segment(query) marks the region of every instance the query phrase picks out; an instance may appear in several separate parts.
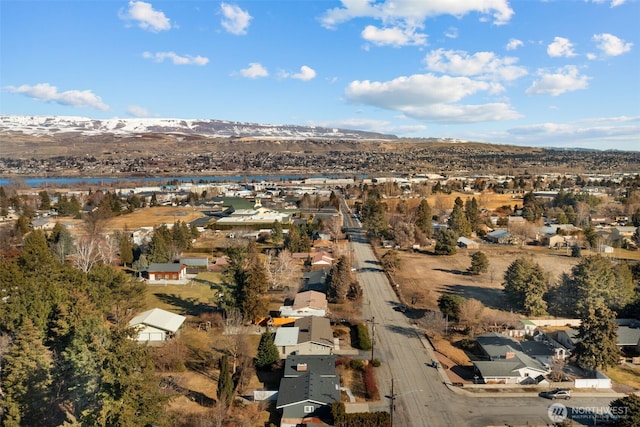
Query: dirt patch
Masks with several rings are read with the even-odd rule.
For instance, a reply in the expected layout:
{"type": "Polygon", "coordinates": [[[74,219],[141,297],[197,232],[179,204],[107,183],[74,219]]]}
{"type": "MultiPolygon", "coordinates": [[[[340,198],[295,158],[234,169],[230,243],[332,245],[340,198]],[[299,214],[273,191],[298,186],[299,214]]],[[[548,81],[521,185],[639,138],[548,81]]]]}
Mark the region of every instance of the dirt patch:
{"type": "Polygon", "coordinates": [[[456,255],[446,256],[436,256],[427,251],[423,252],[399,252],[401,266],[395,274],[394,279],[399,286],[401,294],[405,302],[411,303],[415,294],[419,293],[423,296],[422,300],[415,303],[413,307],[418,309],[437,310],[437,301],[442,293],[452,293],[481,301],[486,307],[505,310],[510,310],[509,305],[502,292],[502,285],[504,274],[509,265],[518,257],[531,257],[549,274],[550,282],[555,283],[563,273],[569,273],[579,259],[560,252],[538,247],[515,247],[485,244],[479,249],[486,254],[489,260],[488,272],[473,276],[467,272],[470,262],[470,256],[475,250],[458,249],[456,255]]]}
{"type": "Polygon", "coordinates": [[[135,211],[131,213],[111,218],[107,220],[105,225],[107,230],[122,230],[126,228],[132,230],[142,227],[152,227],[164,224],[173,224],[178,221],[188,223],[205,215],[193,207],[147,207],[135,211]]]}

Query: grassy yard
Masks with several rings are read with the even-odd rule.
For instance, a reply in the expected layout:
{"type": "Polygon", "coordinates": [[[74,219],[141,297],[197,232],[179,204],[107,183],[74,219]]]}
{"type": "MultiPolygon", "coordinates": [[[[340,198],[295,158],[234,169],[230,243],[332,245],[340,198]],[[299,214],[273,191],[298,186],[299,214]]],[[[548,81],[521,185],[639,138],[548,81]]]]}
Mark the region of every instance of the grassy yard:
{"type": "Polygon", "coordinates": [[[155,308],[160,308],[169,311],[189,316],[197,316],[205,312],[210,311],[217,306],[219,287],[222,281],[219,273],[213,273],[208,272],[198,274],[197,277],[185,285],[148,285],[148,290],[145,300],[145,305],[148,309],[155,308]]]}
{"type": "Polygon", "coordinates": [[[618,383],[627,385],[633,387],[637,390],[640,390],[640,367],[635,367],[628,365],[619,365],[615,367],[610,368],[605,371],[606,375],[610,377],[612,381],[618,383]]]}

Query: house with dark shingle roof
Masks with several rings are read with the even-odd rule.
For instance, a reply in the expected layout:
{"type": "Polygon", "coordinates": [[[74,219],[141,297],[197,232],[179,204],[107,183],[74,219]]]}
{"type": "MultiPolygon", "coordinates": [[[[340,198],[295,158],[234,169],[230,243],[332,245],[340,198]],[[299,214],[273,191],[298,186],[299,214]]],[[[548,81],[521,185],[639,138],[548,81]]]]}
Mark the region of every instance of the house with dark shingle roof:
{"type": "Polygon", "coordinates": [[[335,369],[335,356],[292,355],[286,359],[284,377],[281,381],[277,399],[276,408],[282,411],[281,427],[295,427],[301,425],[325,425],[331,418],[331,403],[340,401],[340,381],[335,369]]]}

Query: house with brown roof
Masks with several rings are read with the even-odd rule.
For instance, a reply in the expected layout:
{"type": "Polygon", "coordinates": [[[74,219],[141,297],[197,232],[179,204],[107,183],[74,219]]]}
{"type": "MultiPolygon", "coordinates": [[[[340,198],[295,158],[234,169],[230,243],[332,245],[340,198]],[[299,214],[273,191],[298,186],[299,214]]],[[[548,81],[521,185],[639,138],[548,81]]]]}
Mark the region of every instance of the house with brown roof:
{"type": "Polygon", "coordinates": [[[280,307],[280,317],[292,317],[299,318],[309,316],[315,316],[324,317],[328,309],[328,304],[326,296],[324,293],[312,290],[301,292],[296,295],[292,305],[285,305],[280,307]]]}
{"type": "Polygon", "coordinates": [[[180,263],[153,263],[143,272],[148,283],[167,283],[184,284],[188,281],[187,276],[187,265],[180,263]]]}
{"type": "Polygon", "coordinates": [[[293,327],[282,326],[276,332],[274,342],[280,354],[280,358],[285,359],[289,354],[304,355],[326,355],[333,354],[335,348],[335,344],[329,318],[310,316],[296,320],[293,327]]]}

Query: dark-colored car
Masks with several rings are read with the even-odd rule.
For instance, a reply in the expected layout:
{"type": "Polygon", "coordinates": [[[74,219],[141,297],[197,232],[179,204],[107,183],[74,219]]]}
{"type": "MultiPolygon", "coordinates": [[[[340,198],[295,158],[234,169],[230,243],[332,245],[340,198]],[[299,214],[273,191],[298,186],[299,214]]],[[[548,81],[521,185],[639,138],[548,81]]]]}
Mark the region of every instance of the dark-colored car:
{"type": "Polygon", "coordinates": [[[547,398],[552,400],[559,399],[569,400],[571,397],[571,390],[565,389],[556,389],[551,391],[541,392],[539,395],[542,397],[547,398]]]}

